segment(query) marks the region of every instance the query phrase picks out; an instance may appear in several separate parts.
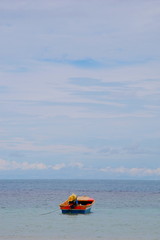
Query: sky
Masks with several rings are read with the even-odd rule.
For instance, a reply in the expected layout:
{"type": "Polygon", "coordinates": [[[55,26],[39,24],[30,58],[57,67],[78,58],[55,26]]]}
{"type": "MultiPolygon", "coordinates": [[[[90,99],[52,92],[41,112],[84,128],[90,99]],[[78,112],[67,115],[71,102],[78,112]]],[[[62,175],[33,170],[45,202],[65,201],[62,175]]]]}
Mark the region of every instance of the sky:
{"type": "Polygon", "coordinates": [[[0,179],[43,179],[47,178],[70,179],[147,179],[160,180],[160,27],[160,0],[154,0],[50,0],[0,0],[0,179]]]}

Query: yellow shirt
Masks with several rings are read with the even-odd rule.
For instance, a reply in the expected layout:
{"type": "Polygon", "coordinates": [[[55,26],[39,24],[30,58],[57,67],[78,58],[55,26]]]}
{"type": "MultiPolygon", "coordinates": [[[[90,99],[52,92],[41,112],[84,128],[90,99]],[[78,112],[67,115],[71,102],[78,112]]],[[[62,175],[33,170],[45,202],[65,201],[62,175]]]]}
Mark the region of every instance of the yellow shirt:
{"type": "Polygon", "coordinates": [[[73,194],[69,196],[68,201],[73,201],[77,199],[77,196],[74,194],[73,194]]]}

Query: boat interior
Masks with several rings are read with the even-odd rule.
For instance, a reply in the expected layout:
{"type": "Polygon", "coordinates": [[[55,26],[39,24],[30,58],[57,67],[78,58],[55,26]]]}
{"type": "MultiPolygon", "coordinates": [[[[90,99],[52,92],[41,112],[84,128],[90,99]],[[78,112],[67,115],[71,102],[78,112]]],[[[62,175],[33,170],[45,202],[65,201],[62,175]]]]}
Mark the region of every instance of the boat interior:
{"type": "MultiPolygon", "coordinates": [[[[94,199],[84,196],[83,197],[79,197],[77,198],[78,204],[79,205],[85,206],[86,205],[90,205],[94,203],[94,199]]],[[[67,206],[69,204],[67,199],[64,203],[60,204],[60,206],[67,206]]]]}
{"type": "Polygon", "coordinates": [[[93,202],[93,200],[88,200],[82,201],[84,200],[78,200],[78,204],[82,205],[86,205],[94,203],[93,202]]]}

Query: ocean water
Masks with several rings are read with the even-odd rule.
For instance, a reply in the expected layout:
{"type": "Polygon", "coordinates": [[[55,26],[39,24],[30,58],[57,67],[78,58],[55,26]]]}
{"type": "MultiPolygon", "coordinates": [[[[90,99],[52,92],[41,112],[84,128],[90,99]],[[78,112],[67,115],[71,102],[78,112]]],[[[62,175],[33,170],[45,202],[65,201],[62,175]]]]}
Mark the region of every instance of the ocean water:
{"type": "Polygon", "coordinates": [[[69,240],[73,239],[78,240],[82,239],[87,240],[160,240],[160,181],[149,181],[95,180],[0,180],[0,240],[63,240],[69,240]],[[81,215],[70,215],[62,214],[59,208],[59,204],[74,192],[78,195],[87,195],[94,198],[97,202],[93,205],[91,214],[81,215]]]}

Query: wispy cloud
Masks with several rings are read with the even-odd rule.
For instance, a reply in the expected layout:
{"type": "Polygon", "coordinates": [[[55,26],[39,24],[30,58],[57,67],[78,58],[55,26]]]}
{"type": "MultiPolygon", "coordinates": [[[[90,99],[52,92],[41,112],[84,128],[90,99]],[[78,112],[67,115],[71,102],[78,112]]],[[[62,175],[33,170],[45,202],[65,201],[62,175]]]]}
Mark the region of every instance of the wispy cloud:
{"type": "Polygon", "coordinates": [[[25,139],[20,138],[16,138],[9,141],[0,141],[0,149],[7,150],[27,151],[35,151],[39,152],[44,151],[48,151],[56,153],[66,154],[77,153],[87,153],[91,152],[91,149],[82,145],[44,145],[37,145],[33,142],[24,140],[25,139]]]}
{"type": "Polygon", "coordinates": [[[57,164],[51,167],[53,170],[59,170],[66,167],[66,164],[62,163],[58,164],[57,164]]]}
{"type": "Polygon", "coordinates": [[[79,162],[69,163],[68,164],[64,163],[60,163],[53,165],[47,164],[43,164],[45,163],[39,162],[31,163],[26,161],[24,162],[13,161],[9,161],[2,159],[0,159],[0,169],[1,171],[6,170],[19,170],[17,169],[24,170],[49,170],[49,169],[54,171],[58,171],[64,168],[76,168],[83,169],[83,164],[79,162]]]}
{"type": "Polygon", "coordinates": [[[108,66],[112,62],[129,63],[133,62],[134,65],[145,59],[154,59],[159,56],[157,46],[159,41],[157,34],[159,27],[159,1],[135,1],[131,3],[127,1],[119,2],[118,0],[114,1],[104,1],[100,5],[98,0],[92,2],[88,1],[76,1],[72,0],[62,1],[37,1],[32,1],[30,0],[21,2],[8,0],[0,4],[2,22],[3,26],[10,26],[7,30],[3,28],[1,41],[9,48],[2,51],[3,56],[7,56],[6,62],[14,63],[15,60],[19,63],[26,63],[32,59],[53,58],[59,58],[78,59],[74,64],[82,67],[82,65],[86,68],[87,65],[94,66],[87,61],[85,64],[85,59],[94,59],[95,63],[104,61],[108,66]],[[12,36],[12,43],[7,39],[12,36]],[[8,16],[6,21],[3,14],[8,16]],[[92,6],[92,12],[90,10],[92,6]]]}
{"type": "Polygon", "coordinates": [[[76,167],[80,169],[80,171],[85,172],[92,171],[96,172],[97,171],[108,174],[113,174],[111,175],[117,177],[117,174],[123,176],[139,177],[160,176],[160,168],[133,168],[119,167],[115,168],[111,167],[107,167],[98,169],[94,168],[86,168],[83,164],[79,162],[71,163],[65,164],[67,163],[61,163],[53,165],[51,165],[45,164],[40,162],[32,163],[25,161],[26,162],[9,161],[2,159],[0,159],[0,171],[6,171],[10,170],[12,171],[19,170],[28,171],[32,170],[47,171],[47,170],[60,171],[63,169],[70,169],[70,171],[72,171],[71,169],[76,167]]]}
{"type": "Polygon", "coordinates": [[[160,111],[159,107],[160,97],[160,50],[159,45],[160,39],[160,2],[151,0],[121,1],[117,0],[111,1],[61,0],[47,1],[39,0],[6,0],[0,2],[0,23],[1,41],[0,50],[1,54],[0,67],[0,159],[8,158],[10,162],[1,162],[1,166],[16,168],[44,168],[60,171],[77,168],[81,171],[85,169],[85,161],[90,165],[90,169],[105,168],[106,164],[110,164],[111,169],[118,169],[120,165],[127,169],[131,166],[142,166],[146,169],[151,166],[157,167],[159,159],[159,140],[160,136],[159,125],[160,111]],[[37,165],[45,161],[45,165],[37,165]],[[135,146],[131,143],[141,143],[135,146]],[[39,159],[38,163],[33,159],[39,159]]]}
{"type": "Polygon", "coordinates": [[[104,67],[103,63],[97,61],[93,59],[85,58],[87,59],[51,59],[48,58],[40,60],[42,61],[52,63],[58,64],[69,65],[73,65],[75,67],[87,69],[87,68],[90,69],[95,69],[99,68],[104,67]]]}
{"type": "Polygon", "coordinates": [[[118,155],[124,156],[125,155],[149,155],[153,154],[153,150],[152,152],[151,149],[147,148],[143,148],[139,145],[141,144],[135,144],[131,145],[123,147],[105,147],[98,150],[99,154],[103,154],[107,156],[118,155]]]}
{"type": "Polygon", "coordinates": [[[48,168],[45,164],[41,163],[35,163],[23,162],[9,161],[1,159],[0,160],[0,170],[14,170],[18,169],[25,170],[32,170],[34,169],[39,170],[43,170],[48,168]]]}
{"type": "Polygon", "coordinates": [[[152,176],[150,175],[160,176],[160,168],[153,169],[147,168],[131,168],[119,167],[117,168],[108,167],[100,169],[101,172],[119,174],[125,175],[126,174],[132,176],[152,176]]]}
{"type": "MultiPolygon", "coordinates": [[[[125,156],[132,156],[136,155],[139,156],[157,154],[159,153],[157,152],[150,147],[142,147],[140,143],[138,144],[126,144],[126,146],[111,146],[108,144],[107,146],[95,147],[88,147],[87,145],[71,144],[62,145],[54,144],[53,145],[47,144],[44,145],[43,140],[39,141],[39,144],[36,144],[36,142],[30,141],[28,141],[22,138],[12,138],[14,139],[6,140],[0,140],[0,150],[22,151],[35,152],[48,152],[56,154],[61,154],[65,155],[65,154],[69,155],[74,154],[82,154],[86,155],[87,154],[92,156],[93,155],[99,156],[99,158],[107,156],[120,156],[118,155],[125,156]]],[[[77,166],[82,167],[81,163],[78,162],[74,162],[70,165],[75,166],[77,166]]]]}

